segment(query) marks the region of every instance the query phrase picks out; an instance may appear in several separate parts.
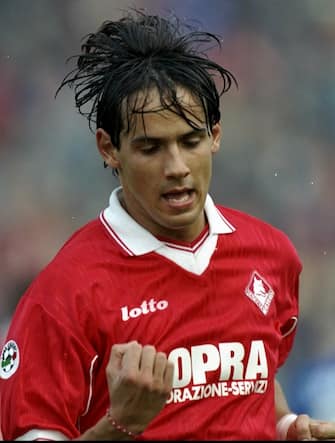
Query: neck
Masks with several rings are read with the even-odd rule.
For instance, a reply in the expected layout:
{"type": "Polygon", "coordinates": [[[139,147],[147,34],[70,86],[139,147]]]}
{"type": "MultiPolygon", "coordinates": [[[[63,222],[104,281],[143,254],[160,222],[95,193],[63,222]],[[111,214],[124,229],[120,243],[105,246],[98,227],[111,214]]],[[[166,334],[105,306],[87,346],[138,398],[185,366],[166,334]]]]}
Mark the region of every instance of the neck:
{"type": "MultiPolygon", "coordinates": [[[[164,225],[159,225],[153,221],[150,223],[141,222],[141,219],[133,215],[133,211],[129,210],[126,200],[123,193],[122,188],[118,193],[118,198],[121,205],[124,210],[139,224],[148,231],[154,236],[159,239],[163,239],[166,241],[176,241],[190,244],[199,237],[199,236],[204,230],[208,223],[207,217],[204,209],[201,215],[200,215],[196,225],[174,228],[165,227],[164,225]]],[[[143,218],[144,222],[147,219],[143,218]]]]}

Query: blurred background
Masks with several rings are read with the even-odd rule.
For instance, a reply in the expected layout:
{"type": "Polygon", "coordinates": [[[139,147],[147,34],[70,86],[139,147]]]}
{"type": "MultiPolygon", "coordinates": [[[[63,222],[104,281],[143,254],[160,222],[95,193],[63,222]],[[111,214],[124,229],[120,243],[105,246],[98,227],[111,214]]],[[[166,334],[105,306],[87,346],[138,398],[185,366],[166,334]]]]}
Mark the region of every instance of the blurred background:
{"type": "Polygon", "coordinates": [[[335,420],[335,299],[334,294],[335,272],[335,121],[335,0],[137,0],[132,2],[116,0],[1,0],[0,28],[0,336],[3,341],[14,307],[27,286],[73,231],[98,214],[107,204],[110,192],[117,183],[109,170],[104,169],[86,120],[75,110],[72,90],[66,88],[54,99],[57,87],[72,65],[64,63],[68,57],[78,52],[82,36],[96,30],[103,20],[117,17],[129,6],[143,8],[150,12],[175,12],[183,18],[198,21],[201,27],[220,34],[223,39],[222,52],[213,55],[238,78],[239,85],[222,98],[223,143],[221,151],[215,156],[214,175],[211,192],[217,201],[260,217],[285,231],[294,243],[304,264],[301,280],[301,315],[294,349],[285,367],[280,370],[279,376],[292,408],[299,412],[307,412],[315,417],[335,420]]]}

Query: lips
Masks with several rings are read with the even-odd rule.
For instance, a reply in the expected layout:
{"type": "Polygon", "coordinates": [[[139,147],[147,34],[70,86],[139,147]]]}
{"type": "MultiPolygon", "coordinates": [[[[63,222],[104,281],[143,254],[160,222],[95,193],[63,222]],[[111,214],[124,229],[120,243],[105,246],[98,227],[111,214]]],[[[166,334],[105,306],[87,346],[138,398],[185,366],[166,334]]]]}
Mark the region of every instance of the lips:
{"type": "Polygon", "coordinates": [[[164,196],[167,200],[171,201],[180,202],[184,202],[188,200],[190,196],[190,191],[182,191],[180,192],[172,192],[164,194],[164,196]]]}
{"type": "Polygon", "coordinates": [[[175,189],[165,193],[163,195],[164,198],[170,206],[176,208],[180,208],[191,205],[193,203],[194,195],[194,191],[190,189],[184,189],[186,188],[178,190],[175,189]]]}

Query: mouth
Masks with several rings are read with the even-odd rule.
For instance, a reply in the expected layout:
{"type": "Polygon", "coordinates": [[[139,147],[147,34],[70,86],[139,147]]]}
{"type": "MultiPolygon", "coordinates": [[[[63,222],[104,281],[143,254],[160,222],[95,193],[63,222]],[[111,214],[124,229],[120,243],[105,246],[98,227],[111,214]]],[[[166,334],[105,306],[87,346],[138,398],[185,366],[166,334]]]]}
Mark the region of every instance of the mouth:
{"type": "Polygon", "coordinates": [[[168,204],[171,208],[183,209],[188,207],[192,205],[194,200],[195,195],[195,191],[191,189],[174,189],[170,191],[163,194],[163,197],[168,204]]]}

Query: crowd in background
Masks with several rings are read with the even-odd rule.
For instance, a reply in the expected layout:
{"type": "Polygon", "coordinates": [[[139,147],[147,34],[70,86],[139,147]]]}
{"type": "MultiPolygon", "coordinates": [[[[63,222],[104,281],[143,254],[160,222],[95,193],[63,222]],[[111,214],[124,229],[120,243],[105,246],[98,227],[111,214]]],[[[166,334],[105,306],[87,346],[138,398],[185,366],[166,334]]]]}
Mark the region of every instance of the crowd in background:
{"type": "Polygon", "coordinates": [[[183,0],[139,0],[131,2],[118,0],[35,0],[31,3],[20,0],[2,0],[0,14],[0,333],[3,338],[18,300],[30,282],[74,230],[99,213],[107,204],[110,191],[117,183],[110,170],[105,170],[95,147],[94,133],[90,132],[86,121],[74,108],[73,91],[64,88],[55,100],[56,89],[72,65],[64,63],[68,57],[78,52],[82,37],[89,32],[95,31],[102,21],[118,16],[127,6],[135,6],[153,12],[175,12],[183,18],[192,19],[202,27],[222,35],[222,51],[212,54],[237,77],[239,85],[222,98],[223,140],[221,150],[214,158],[214,174],[211,192],[217,201],[260,217],[285,231],[296,246],[304,266],[301,281],[301,312],[296,342],[291,357],[279,374],[293,408],[322,418],[335,419],[335,331],[333,319],[335,311],[335,201],[334,197],[335,181],[335,2],[331,0],[183,0]]]}

